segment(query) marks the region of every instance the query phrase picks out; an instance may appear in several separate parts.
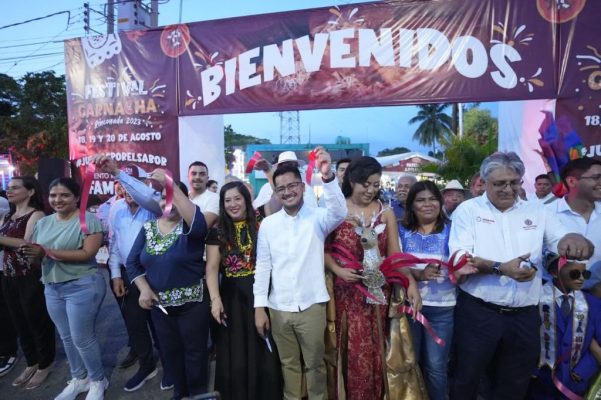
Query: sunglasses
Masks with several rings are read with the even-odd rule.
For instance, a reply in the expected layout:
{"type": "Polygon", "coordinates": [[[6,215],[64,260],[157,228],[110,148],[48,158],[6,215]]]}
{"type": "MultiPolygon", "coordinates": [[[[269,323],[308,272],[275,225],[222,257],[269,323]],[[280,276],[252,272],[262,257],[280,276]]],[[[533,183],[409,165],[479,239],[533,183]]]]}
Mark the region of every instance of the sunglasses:
{"type": "Polygon", "coordinates": [[[587,270],[582,271],[578,270],[571,270],[570,272],[569,270],[569,275],[570,279],[575,280],[580,279],[581,276],[585,280],[590,278],[591,276],[591,271],[587,270]]]}

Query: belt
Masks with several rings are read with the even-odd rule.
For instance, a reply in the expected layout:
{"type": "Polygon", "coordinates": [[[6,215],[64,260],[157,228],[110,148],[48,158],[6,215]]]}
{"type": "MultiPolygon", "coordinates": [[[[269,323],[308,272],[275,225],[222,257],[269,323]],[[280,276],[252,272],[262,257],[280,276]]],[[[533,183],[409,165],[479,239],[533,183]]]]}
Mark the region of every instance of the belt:
{"type": "Polygon", "coordinates": [[[534,310],[538,307],[535,305],[520,307],[514,307],[498,305],[493,303],[487,302],[464,291],[460,290],[460,295],[499,314],[515,314],[531,310],[534,310]]]}

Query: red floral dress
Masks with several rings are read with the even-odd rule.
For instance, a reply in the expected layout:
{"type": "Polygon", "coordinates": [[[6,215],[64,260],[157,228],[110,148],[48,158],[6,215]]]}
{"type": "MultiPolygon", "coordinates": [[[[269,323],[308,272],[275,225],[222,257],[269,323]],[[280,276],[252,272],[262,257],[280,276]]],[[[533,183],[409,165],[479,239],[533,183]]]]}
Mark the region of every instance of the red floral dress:
{"type": "MultiPolygon", "coordinates": [[[[380,307],[380,315],[383,329],[382,336],[386,337],[387,327],[386,323],[388,308],[387,304],[378,306],[366,303],[366,297],[359,291],[351,285],[335,280],[334,289],[334,294],[336,313],[336,326],[338,361],[337,377],[342,376],[347,399],[369,400],[380,399],[384,396],[384,389],[381,346],[376,315],[376,307],[380,307]]],[[[331,243],[341,246],[350,251],[358,261],[363,261],[363,249],[355,229],[355,225],[348,221],[344,221],[330,236],[331,243]]],[[[387,235],[385,230],[378,237],[378,247],[382,257],[386,258],[387,235]]],[[[390,293],[390,287],[386,284],[382,289],[388,301],[390,293]]],[[[380,213],[373,225],[382,224],[380,213]]],[[[336,398],[343,397],[339,392],[336,398]]],[[[338,381],[336,387],[341,386],[338,381]]]]}

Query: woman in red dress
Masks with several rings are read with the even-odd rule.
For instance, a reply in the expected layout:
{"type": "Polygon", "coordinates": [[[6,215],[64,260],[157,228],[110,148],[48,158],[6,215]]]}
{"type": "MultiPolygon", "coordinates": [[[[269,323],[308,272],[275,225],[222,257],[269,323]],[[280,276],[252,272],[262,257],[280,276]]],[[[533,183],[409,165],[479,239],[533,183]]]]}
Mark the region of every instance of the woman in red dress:
{"type": "MultiPolygon", "coordinates": [[[[375,289],[376,297],[380,296],[378,305],[355,287],[356,282],[365,281],[360,272],[350,268],[345,268],[343,259],[336,256],[336,247],[345,249],[360,263],[364,261],[364,252],[360,237],[356,228],[360,225],[380,233],[377,238],[379,254],[382,259],[400,251],[396,219],[391,209],[383,205],[379,199],[381,171],[381,165],[372,157],[362,157],[350,163],[345,174],[342,190],[346,198],[349,215],[345,221],[330,235],[329,242],[334,248],[333,253],[326,253],[326,266],[336,277],[334,285],[334,296],[336,312],[336,349],[338,354],[336,377],[336,399],[360,399],[371,400],[384,398],[386,387],[393,387],[400,378],[405,384],[411,384],[404,374],[388,374],[388,383],[384,378],[387,372],[383,365],[385,357],[383,339],[388,329],[388,310],[392,286],[386,283],[381,288],[381,292],[375,289]]],[[[415,282],[408,270],[402,271],[410,282],[407,291],[407,296],[414,309],[421,309],[421,298],[415,282]]],[[[409,375],[419,377],[419,373],[410,367],[409,375]]],[[[421,382],[415,382],[418,388],[415,392],[420,392],[421,382]]]]}

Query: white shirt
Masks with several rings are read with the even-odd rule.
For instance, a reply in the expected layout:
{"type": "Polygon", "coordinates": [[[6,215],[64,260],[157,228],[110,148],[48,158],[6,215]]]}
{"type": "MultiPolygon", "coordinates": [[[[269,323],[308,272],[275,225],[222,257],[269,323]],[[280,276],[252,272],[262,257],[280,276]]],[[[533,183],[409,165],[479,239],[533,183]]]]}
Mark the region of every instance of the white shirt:
{"type": "Polygon", "coordinates": [[[219,195],[207,189],[204,193],[195,197],[190,199],[192,202],[200,208],[201,212],[209,212],[215,214],[217,217],[219,214],[219,195]]]}
{"type": "Polygon", "coordinates": [[[552,213],[568,231],[578,233],[584,236],[593,243],[595,247],[593,255],[587,262],[587,269],[591,271],[591,278],[585,281],[584,288],[589,289],[597,283],[601,282],[601,201],[595,202],[595,207],[590,217],[588,224],[580,214],[572,210],[564,198],[562,198],[546,206],[552,213]]]}
{"type": "Polygon", "coordinates": [[[528,196],[528,201],[539,202],[537,203],[545,205],[549,204],[553,204],[558,198],[551,192],[546,195],[546,196],[542,198],[537,198],[539,197],[535,194],[528,196]]]}
{"type": "Polygon", "coordinates": [[[309,207],[304,204],[295,216],[288,215],[284,209],[264,219],[258,232],[256,269],[253,290],[255,307],[268,307],[282,311],[295,312],[302,311],[314,304],[328,301],[329,297],[325,283],[324,260],[324,240],[345,218],[347,214],[346,202],[336,179],[323,185],[327,208],[309,207]]]}
{"type": "Polygon", "coordinates": [[[528,282],[518,282],[509,277],[492,274],[477,274],[468,276],[466,281],[460,285],[462,290],[487,302],[510,307],[522,307],[538,304],[542,286],[542,254],[543,244],[552,251],[556,252],[559,240],[568,232],[557,218],[553,218],[549,212],[538,203],[518,200],[514,206],[504,212],[499,211],[490,201],[487,194],[465,201],[454,212],[449,242],[450,254],[461,249],[482,258],[498,262],[506,262],[530,252],[530,260],[539,267],[534,279],[528,282]]]}
{"type": "Polygon", "coordinates": [[[109,262],[109,267],[111,274],[111,278],[121,277],[121,273],[120,266],[126,264],[127,258],[134,243],[143,226],[147,221],[155,219],[155,215],[151,212],[139,206],[135,213],[132,213],[124,198],[114,202],[110,209],[107,223],[110,230],[110,242],[109,249],[110,253],[109,262]]]}

